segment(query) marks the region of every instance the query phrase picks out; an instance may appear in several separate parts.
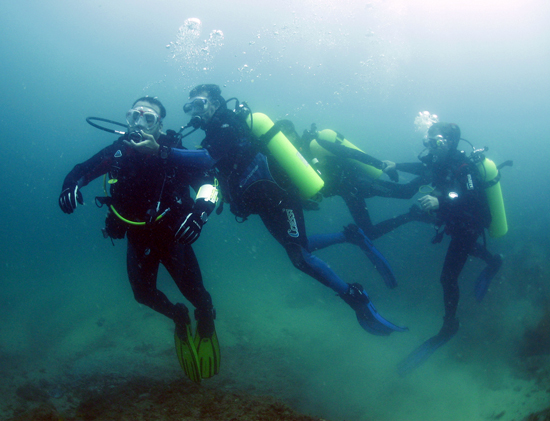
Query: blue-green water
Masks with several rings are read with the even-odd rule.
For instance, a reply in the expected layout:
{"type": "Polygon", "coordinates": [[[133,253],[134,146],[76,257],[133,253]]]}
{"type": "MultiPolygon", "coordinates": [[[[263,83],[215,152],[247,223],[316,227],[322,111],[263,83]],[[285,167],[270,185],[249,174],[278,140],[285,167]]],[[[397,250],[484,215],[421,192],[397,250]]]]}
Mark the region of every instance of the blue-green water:
{"type": "MultiPolygon", "coordinates": [[[[125,244],[106,241],[100,234],[105,212],[94,207],[93,198],[102,193],[100,180],[83,189],[86,204],[71,216],[61,213],[56,202],[65,174],[115,138],[86,125],[85,118],[92,115],[122,121],[133,100],[144,95],[158,96],[168,109],[165,128],[178,128],[187,122],[181,108],[190,88],[199,83],[219,83],[226,98],[235,96],[274,119],[291,118],[300,132],[312,123],[343,132],[350,141],[378,158],[412,162],[421,149],[421,133],[415,130],[414,118],[425,109],[461,126],[462,136],[479,146],[489,146],[489,157],[498,163],[513,158],[514,166],[501,172],[510,232],[502,239],[490,240],[489,248],[504,255],[506,262],[483,303],[477,304],[472,295],[473,283],[483,264],[472,259],[461,275],[460,332],[420,370],[404,380],[396,375],[395,365],[416,346],[438,330],[443,312],[439,276],[446,244],[430,245],[432,229],[422,224],[409,223],[375,243],[393,265],[400,287],[389,291],[363,255],[348,244],[318,252],[346,281],[363,283],[382,314],[397,323],[409,326],[410,332],[383,338],[368,335],[357,325],[354,314],[332,292],[294,269],[281,249],[255,217],[240,226],[227,211],[211,219],[195,248],[218,312],[218,332],[227,360],[253,369],[222,373],[209,387],[223,387],[231,376],[232,388],[279,396],[297,409],[332,420],[483,420],[502,414],[501,420],[513,420],[549,406],[549,355],[525,356],[525,332],[536,327],[548,308],[550,297],[548,228],[550,201],[546,170],[550,149],[548,106],[550,52],[549,5],[543,1],[373,1],[229,2],[133,1],[22,1],[3,5],[0,20],[3,98],[0,107],[3,156],[0,160],[2,184],[1,231],[0,359],[6,373],[1,395],[10,397],[25,378],[53,377],[98,370],[96,360],[120,359],[116,370],[130,374],[134,369],[180,377],[174,354],[166,357],[172,344],[170,322],[134,302],[125,273],[125,244]],[[149,344],[157,353],[138,352],[149,344]]],[[[340,198],[323,201],[321,211],[306,214],[309,233],[337,231],[352,220],[340,198]]],[[[375,222],[406,211],[415,200],[371,199],[368,204],[375,222]]],[[[163,271],[158,283],[175,301],[181,299],[163,271]]],[[[202,137],[188,137],[187,146],[194,147],[202,137]]]]}

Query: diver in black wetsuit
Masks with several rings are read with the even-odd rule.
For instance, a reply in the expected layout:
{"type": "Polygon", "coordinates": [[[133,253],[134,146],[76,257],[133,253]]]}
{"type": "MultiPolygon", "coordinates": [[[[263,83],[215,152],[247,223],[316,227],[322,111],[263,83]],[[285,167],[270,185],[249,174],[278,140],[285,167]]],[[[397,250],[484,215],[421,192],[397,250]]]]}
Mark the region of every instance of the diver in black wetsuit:
{"type": "Polygon", "coordinates": [[[488,264],[478,279],[476,286],[476,298],[482,299],[492,279],[501,267],[502,260],[499,254],[492,255],[485,246],[477,241],[479,237],[484,235],[484,229],[489,227],[492,218],[484,190],[485,186],[475,163],[457,148],[461,136],[459,127],[455,124],[447,123],[435,123],[429,129],[425,145],[428,149],[428,154],[420,158],[422,162],[410,164],[395,164],[397,170],[419,174],[428,174],[434,188],[433,192],[419,199],[423,211],[435,213],[437,232],[433,243],[440,242],[444,234],[450,235],[451,239],[446,255],[440,279],[442,285],[445,311],[443,325],[438,335],[431,338],[409,356],[399,367],[401,374],[406,374],[422,363],[438,348],[454,336],[460,327],[456,315],[459,298],[458,279],[469,255],[481,258],[488,264]]]}
{"type": "Polygon", "coordinates": [[[341,196],[346,204],[356,225],[365,233],[369,239],[374,240],[394,230],[404,224],[412,221],[433,222],[433,217],[422,212],[418,206],[413,205],[408,213],[373,224],[365,200],[374,197],[381,197],[403,199],[410,199],[417,193],[420,186],[426,183],[425,177],[419,176],[405,184],[396,184],[399,179],[397,171],[392,167],[388,167],[386,163],[360,151],[318,139],[318,133],[314,123],[309,130],[305,130],[300,138],[292,122],[288,120],[281,120],[282,131],[310,163],[316,162],[316,169],[318,169],[325,184],[321,192],[323,197],[341,196]],[[370,177],[355,166],[350,160],[350,158],[382,170],[388,175],[393,182],[376,179],[370,177]],[[310,144],[315,139],[321,146],[330,149],[331,154],[321,158],[314,155],[310,148],[310,144]]]}
{"type": "Polygon", "coordinates": [[[214,178],[205,168],[173,165],[159,154],[159,143],[164,148],[178,148],[176,138],[161,132],[162,120],[166,114],[165,108],[156,98],[144,97],[136,101],[127,115],[129,132],[85,162],[78,164],[65,178],[59,200],[60,209],[67,214],[73,213],[77,206],[84,203],[80,189],[98,177],[108,173],[110,177],[110,197],[98,197],[95,201],[109,206],[104,235],[116,239],[128,238],[127,255],[127,269],[134,296],[137,301],[170,318],[180,327],[190,324],[189,310],[183,303],[174,304],[156,287],[159,264],[164,265],[187,300],[196,308],[195,315],[201,337],[209,337],[213,335],[215,313],[210,295],[204,287],[200,268],[191,245],[200,235],[202,227],[215,206],[217,191],[214,186],[214,178]],[[195,201],[190,197],[190,185],[197,193],[195,201]]]}
{"type": "Polygon", "coordinates": [[[195,87],[190,93],[190,99],[184,106],[184,112],[198,120],[206,135],[201,144],[210,154],[215,162],[216,177],[219,181],[224,200],[230,204],[231,211],[239,218],[245,219],[252,214],[258,214],[271,234],[285,249],[294,266],[335,291],[339,296],[355,310],[359,322],[363,328],[373,334],[388,335],[392,332],[406,330],[390,323],[377,313],[361,285],[345,283],[320,259],[311,254],[306,234],[301,198],[278,163],[272,157],[265,146],[256,140],[244,119],[228,108],[218,85],[207,84],[195,87]]]}

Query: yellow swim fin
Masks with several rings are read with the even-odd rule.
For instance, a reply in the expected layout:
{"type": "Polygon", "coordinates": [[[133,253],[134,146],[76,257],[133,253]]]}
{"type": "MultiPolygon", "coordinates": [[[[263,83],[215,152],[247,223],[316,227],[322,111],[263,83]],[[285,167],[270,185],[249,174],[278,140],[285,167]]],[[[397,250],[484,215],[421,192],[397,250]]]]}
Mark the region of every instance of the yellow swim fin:
{"type": "Polygon", "coordinates": [[[197,352],[201,376],[204,379],[210,378],[219,373],[220,367],[220,352],[218,339],[215,329],[210,337],[201,337],[199,333],[199,329],[197,329],[194,340],[194,345],[197,352]]]}
{"type": "Polygon", "coordinates": [[[198,384],[201,382],[201,374],[197,352],[192,335],[191,323],[190,322],[182,326],[176,325],[174,336],[176,351],[180,365],[189,379],[198,384]]]}

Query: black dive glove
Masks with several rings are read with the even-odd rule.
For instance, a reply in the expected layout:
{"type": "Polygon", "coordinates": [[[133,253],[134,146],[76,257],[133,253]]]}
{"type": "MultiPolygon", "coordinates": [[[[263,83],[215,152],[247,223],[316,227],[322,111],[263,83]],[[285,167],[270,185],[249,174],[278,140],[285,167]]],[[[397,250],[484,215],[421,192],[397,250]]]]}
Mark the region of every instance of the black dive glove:
{"type": "Polygon", "coordinates": [[[180,243],[190,245],[196,241],[199,237],[203,226],[206,222],[208,218],[207,212],[190,212],[184,219],[176,233],[175,236],[176,241],[180,243]]]}
{"type": "Polygon", "coordinates": [[[82,194],[79,190],[78,184],[74,186],[70,187],[63,190],[59,197],[59,205],[61,209],[64,213],[69,214],[73,213],[77,206],[79,204],[83,205],[84,203],[82,194]]]}

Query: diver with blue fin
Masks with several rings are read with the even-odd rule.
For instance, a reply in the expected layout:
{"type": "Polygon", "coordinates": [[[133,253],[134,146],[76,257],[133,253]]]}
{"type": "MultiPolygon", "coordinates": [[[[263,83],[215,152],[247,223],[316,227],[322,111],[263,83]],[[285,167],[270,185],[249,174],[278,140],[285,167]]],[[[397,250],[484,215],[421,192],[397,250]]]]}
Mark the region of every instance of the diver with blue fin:
{"type": "Polygon", "coordinates": [[[442,285],[445,311],[442,326],[438,334],[428,339],[399,364],[398,371],[401,376],[409,374],[421,365],[438,349],[454,337],[459,328],[459,321],[456,315],[459,299],[458,278],[469,256],[481,258],[488,264],[476,281],[475,292],[476,300],[481,301],[488,289],[491,281],[497,274],[502,264],[502,255],[488,252],[485,243],[485,229],[488,229],[491,236],[498,237],[506,234],[507,226],[499,180],[498,168],[483,155],[483,150],[474,150],[471,157],[457,149],[461,136],[460,128],[456,124],[437,122],[429,127],[424,144],[427,154],[418,156],[421,162],[408,164],[389,164],[397,170],[417,174],[428,174],[434,191],[419,199],[422,210],[434,214],[436,219],[436,234],[431,243],[440,243],[445,233],[451,237],[442,270],[440,280],[442,285]],[[483,238],[483,243],[478,242],[479,237],[483,238]]]}
{"type": "Polygon", "coordinates": [[[214,167],[216,177],[219,181],[224,201],[229,203],[231,211],[239,222],[243,222],[251,215],[259,215],[269,232],[285,249],[289,258],[295,267],[335,291],[355,312],[360,325],[369,333],[385,336],[397,331],[402,332],[409,329],[390,323],[377,312],[365,290],[358,284],[348,284],[338,277],[326,263],[312,254],[306,232],[303,211],[303,200],[308,200],[322,188],[323,182],[315,171],[300,155],[276,125],[264,114],[252,113],[237,102],[235,109],[229,109],[218,85],[204,84],[193,88],[182,110],[205,131],[205,137],[201,143],[215,162],[214,167]]]}
{"type": "Polygon", "coordinates": [[[214,325],[215,313],[211,297],[204,286],[200,268],[192,246],[199,237],[203,227],[217,202],[217,185],[210,171],[211,159],[206,152],[182,150],[181,137],[174,131],[162,132],[162,122],[166,115],[166,109],[157,98],[143,97],[135,101],[126,116],[128,125],[93,117],[86,119],[93,126],[121,136],[117,140],[83,163],[77,164],[64,180],[58,204],[64,213],[71,214],[84,202],[81,189],[103,174],[105,196],[95,198],[98,207],[107,206],[108,211],[103,232],[105,238],[120,239],[127,238],[127,273],[136,301],[147,306],[173,320],[175,324],[175,347],[181,367],[193,382],[200,383],[201,379],[211,377],[219,372],[220,352],[214,325]],[[196,330],[194,338],[188,308],[182,303],[173,304],[164,293],[157,288],[157,275],[160,264],[164,265],[181,293],[195,308],[196,330]],[[100,126],[94,121],[101,121],[125,127],[127,131],[118,131],[100,126]],[[196,192],[195,199],[191,197],[190,187],[196,192]],[[109,188],[107,193],[107,175],[109,188]]]}

